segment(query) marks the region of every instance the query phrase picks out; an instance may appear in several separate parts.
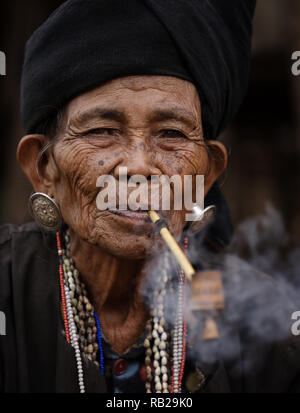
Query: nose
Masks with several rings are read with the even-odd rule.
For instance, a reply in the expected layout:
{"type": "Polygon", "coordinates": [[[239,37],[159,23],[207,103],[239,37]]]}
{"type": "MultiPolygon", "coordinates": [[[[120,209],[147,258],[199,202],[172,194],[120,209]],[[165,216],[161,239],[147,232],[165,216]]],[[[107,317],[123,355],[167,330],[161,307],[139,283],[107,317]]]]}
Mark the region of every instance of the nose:
{"type": "Polygon", "coordinates": [[[115,178],[119,179],[121,175],[124,176],[124,168],[128,169],[127,170],[127,174],[128,178],[134,175],[141,175],[150,180],[151,175],[161,175],[161,171],[155,166],[154,161],[155,156],[151,150],[143,143],[139,143],[134,145],[127,149],[121,162],[115,167],[114,174],[115,178]]]}

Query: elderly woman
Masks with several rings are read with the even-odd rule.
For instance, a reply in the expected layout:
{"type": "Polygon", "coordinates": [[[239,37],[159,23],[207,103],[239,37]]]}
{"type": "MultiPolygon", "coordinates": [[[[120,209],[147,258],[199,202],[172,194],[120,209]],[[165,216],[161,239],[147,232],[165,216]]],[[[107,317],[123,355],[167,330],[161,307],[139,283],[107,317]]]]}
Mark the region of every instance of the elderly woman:
{"type": "MultiPolygon", "coordinates": [[[[34,34],[27,44],[22,76],[22,118],[27,134],[19,143],[16,157],[35,190],[30,199],[30,208],[36,222],[19,227],[4,224],[0,233],[0,309],[6,317],[6,335],[0,336],[0,390],[6,392],[155,392],[283,391],[295,389],[297,366],[294,348],[283,344],[260,346],[253,339],[249,345],[238,324],[234,328],[232,346],[216,356],[216,349],[225,337],[220,324],[230,322],[220,315],[219,326],[211,319],[207,338],[214,339],[201,342],[200,331],[206,325],[200,312],[186,311],[188,293],[184,275],[178,272],[147,212],[142,210],[98,209],[96,199],[100,189],[95,185],[99,176],[109,175],[119,184],[126,167],[125,181],[138,174],[149,180],[151,176],[204,175],[205,205],[217,205],[217,214],[213,223],[194,238],[188,236],[185,209],[160,212],[174,237],[179,241],[198,269],[205,269],[205,257],[224,248],[231,239],[231,225],[225,201],[215,182],[227,165],[226,147],[214,140],[234,115],[246,90],[250,51],[251,23],[255,1],[158,0],[68,0],[34,34]],[[258,350],[262,357],[257,363],[248,363],[258,350]],[[281,370],[284,363],[290,363],[291,369],[283,375],[281,370]]],[[[252,276],[260,291],[256,298],[259,307],[263,294],[275,287],[263,276],[252,276]]],[[[224,278],[225,299],[233,286],[224,278]]],[[[250,280],[238,280],[246,290],[250,280]]]]}

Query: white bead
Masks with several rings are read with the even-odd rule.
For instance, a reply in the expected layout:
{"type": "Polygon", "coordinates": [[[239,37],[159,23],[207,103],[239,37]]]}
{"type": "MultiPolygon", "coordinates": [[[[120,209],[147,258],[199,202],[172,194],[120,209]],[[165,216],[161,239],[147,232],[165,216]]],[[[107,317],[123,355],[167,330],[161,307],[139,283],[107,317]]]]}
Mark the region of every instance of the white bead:
{"type": "Polygon", "coordinates": [[[158,338],[157,337],[154,341],[154,345],[157,346],[161,345],[160,344],[160,339],[158,338]]]}
{"type": "Polygon", "coordinates": [[[162,390],[162,386],[160,382],[156,382],[155,387],[156,390],[158,391],[162,390]]]}
{"type": "Polygon", "coordinates": [[[155,370],[155,374],[158,375],[160,375],[161,371],[160,367],[158,366],[155,370]]]}
{"type": "Polygon", "coordinates": [[[159,360],[160,358],[160,354],[157,350],[157,352],[155,352],[154,357],[155,360],[159,360]]]}
{"type": "Polygon", "coordinates": [[[161,340],[167,341],[165,340],[167,340],[167,333],[165,332],[163,332],[161,336],[161,340]]]}
{"type": "Polygon", "coordinates": [[[168,375],[167,374],[163,374],[162,379],[163,382],[167,382],[168,380],[168,375]]]}
{"type": "Polygon", "coordinates": [[[159,345],[159,347],[161,350],[165,350],[166,349],[166,345],[165,341],[161,341],[159,345]]]}
{"type": "Polygon", "coordinates": [[[167,365],[167,358],[166,357],[162,357],[161,364],[163,365],[167,365]]]}
{"type": "Polygon", "coordinates": [[[166,318],[162,317],[161,316],[159,324],[163,326],[165,323],[165,319],[166,318]]]}
{"type": "Polygon", "coordinates": [[[164,364],[162,367],[161,365],[161,373],[163,374],[167,373],[167,368],[164,364]]]}

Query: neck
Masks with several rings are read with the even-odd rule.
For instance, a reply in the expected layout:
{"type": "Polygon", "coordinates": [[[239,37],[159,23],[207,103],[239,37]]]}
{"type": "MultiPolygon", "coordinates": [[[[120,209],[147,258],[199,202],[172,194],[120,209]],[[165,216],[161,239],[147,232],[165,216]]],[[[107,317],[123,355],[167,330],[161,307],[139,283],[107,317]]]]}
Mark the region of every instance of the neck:
{"type": "Polygon", "coordinates": [[[71,254],[86,286],[97,313],[100,320],[102,330],[105,337],[115,352],[119,354],[123,353],[139,339],[145,328],[146,322],[150,317],[143,298],[139,291],[144,275],[144,270],[145,260],[134,261],[116,257],[104,251],[97,246],[89,244],[78,237],[76,233],[70,230],[70,244],[71,254]]]}

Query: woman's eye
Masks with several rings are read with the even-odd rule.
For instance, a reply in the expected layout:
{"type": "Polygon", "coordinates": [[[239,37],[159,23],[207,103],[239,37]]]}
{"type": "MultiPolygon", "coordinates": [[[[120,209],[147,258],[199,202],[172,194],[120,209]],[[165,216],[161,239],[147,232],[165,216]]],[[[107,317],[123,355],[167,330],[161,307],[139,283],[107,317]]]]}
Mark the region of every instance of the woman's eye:
{"type": "Polygon", "coordinates": [[[114,136],[119,132],[115,129],[109,128],[96,128],[96,129],[89,130],[87,134],[90,135],[96,135],[114,136]]]}
{"type": "Polygon", "coordinates": [[[164,137],[168,137],[172,138],[173,137],[177,137],[186,138],[186,136],[181,132],[177,130],[161,130],[162,134],[164,137]]]}

